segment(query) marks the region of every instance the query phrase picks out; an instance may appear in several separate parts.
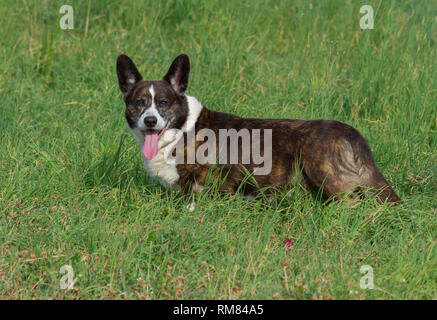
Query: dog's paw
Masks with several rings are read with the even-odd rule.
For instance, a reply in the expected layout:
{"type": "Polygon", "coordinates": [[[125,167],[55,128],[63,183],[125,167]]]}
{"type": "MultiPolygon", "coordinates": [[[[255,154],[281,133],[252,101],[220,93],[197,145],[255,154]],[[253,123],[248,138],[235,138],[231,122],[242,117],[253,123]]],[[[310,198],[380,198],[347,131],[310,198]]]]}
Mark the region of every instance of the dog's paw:
{"type": "Polygon", "coordinates": [[[195,210],[196,206],[196,202],[194,201],[184,207],[189,211],[192,212],[195,210]]]}

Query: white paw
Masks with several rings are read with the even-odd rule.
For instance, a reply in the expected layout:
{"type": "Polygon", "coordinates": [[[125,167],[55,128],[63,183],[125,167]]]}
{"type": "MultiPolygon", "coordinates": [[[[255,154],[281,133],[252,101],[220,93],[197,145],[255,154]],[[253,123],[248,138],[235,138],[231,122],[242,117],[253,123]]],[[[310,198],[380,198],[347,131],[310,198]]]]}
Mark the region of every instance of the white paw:
{"type": "Polygon", "coordinates": [[[187,210],[191,212],[193,212],[195,210],[196,206],[196,202],[194,201],[192,202],[188,205],[186,207],[187,210]]]}

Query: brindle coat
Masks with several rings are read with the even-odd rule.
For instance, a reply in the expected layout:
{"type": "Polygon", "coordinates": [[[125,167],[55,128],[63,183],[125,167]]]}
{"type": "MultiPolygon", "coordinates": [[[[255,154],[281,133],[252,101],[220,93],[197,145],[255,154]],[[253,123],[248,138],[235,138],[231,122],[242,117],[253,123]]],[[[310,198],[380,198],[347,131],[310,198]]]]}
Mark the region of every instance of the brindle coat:
{"type": "MultiPolygon", "coordinates": [[[[387,200],[394,202],[400,202],[400,198],[395,193],[381,173],[376,165],[369,147],[362,135],[354,128],[339,121],[325,120],[267,119],[257,119],[243,118],[230,114],[210,110],[203,108],[196,124],[196,132],[205,128],[213,130],[218,138],[218,129],[257,129],[272,129],[272,169],[269,175],[252,175],[258,184],[256,188],[250,180],[245,182],[243,189],[245,194],[256,194],[257,188],[289,186],[297,174],[303,187],[310,188],[322,189],[324,197],[334,197],[340,200],[346,193],[352,197],[363,188],[377,194],[381,203],[387,200]]],[[[184,186],[203,186],[210,165],[188,164],[179,164],[177,168],[180,175],[179,185],[184,186]]],[[[240,186],[245,177],[245,170],[241,170],[240,166],[244,166],[251,173],[256,166],[252,163],[240,165],[223,165],[219,168],[226,179],[221,187],[223,191],[234,193],[240,186]]],[[[239,148],[239,156],[243,153],[240,139],[239,148]]],[[[264,142],[261,134],[261,154],[264,142]]],[[[196,148],[202,143],[198,142],[196,148]]],[[[218,151],[218,140],[216,143],[218,151]]]]}
{"type": "MultiPolygon", "coordinates": [[[[194,129],[196,133],[203,129],[213,130],[218,140],[220,129],[268,129],[272,129],[272,171],[266,175],[254,175],[257,186],[245,178],[244,171],[253,172],[254,164],[217,165],[213,171],[220,174],[224,181],[220,188],[223,192],[234,193],[240,188],[244,194],[255,195],[261,187],[288,187],[295,178],[299,177],[299,183],[306,188],[320,189],[325,197],[340,199],[346,195],[352,198],[356,197],[361,190],[365,189],[376,195],[379,202],[402,202],[388,183],[376,165],[370,149],[365,139],[355,128],[338,121],[326,120],[266,119],[244,118],[231,114],[214,111],[203,107],[197,119],[194,129]]],[[[144,100],[151,99],[147,89],[152,83],[158,95],[167,97],[171,102],[168,106],[158,111],[162,116],[173,119],[169,124],[169,128],[181,128],[187,118],[189,110],[186,96],[184,92],[188,85],[189,63],[188,56],[180,55],[175,59],[163,80],[157,81],[144,81],[133,63],[127,56],[121,55],[117,60],[118,81],[126,103],[126,118],[130,127],[134,130],[136,118],[148,107],[144,100]],[[126,80],[134,78],[135,82],[126,80]],[[172,118],[172,114],[177,116],[172,118]]],[[[177,183],[185,192],[199,191],[203,188],[210,166],[209,164],[189,164],[185,162],[176,166],[179,177],[177,183]]],[[[238,147],[240,156],[242,147],[240,140],[238,147]]],[[[192,151],[185,144],[185,153],[192,151]]],[[[261,133],[261,153],[264,144],[261,133]]],[[[196,142],[196,148],[203,142],[196,142]]],[[[216,140],[217,150],[219,141],[216,140]]],[[[186,140],[188,133],[184,133],[186,140]]]]}

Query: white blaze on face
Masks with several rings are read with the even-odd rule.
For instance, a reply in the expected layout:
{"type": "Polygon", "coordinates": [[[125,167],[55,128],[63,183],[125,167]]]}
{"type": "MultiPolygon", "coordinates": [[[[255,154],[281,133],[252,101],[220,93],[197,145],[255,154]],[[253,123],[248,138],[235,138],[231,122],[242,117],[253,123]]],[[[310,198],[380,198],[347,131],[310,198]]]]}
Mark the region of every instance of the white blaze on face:
{"type": "Polygon", "coordinates": [[[150,116],[155,116],[157,119],[157,124],[156,124],[154,129],[159,131],[163,129],[164,128],[166,123],[162,117],[159,113],[156,107],[155,100],[155,93],[153,85],[152,84],[149,88],[149,92],[150,92],[152,98],[152,102],[151,106],[146,109],[143,113],[138,120],[137,125],[140,130],[145,130],[147,129],[144,123],[144,118],[150,116]]]}
{"type": "Polygon", "coordinates": [[[138,121],[138,127],[142,132],[144,136],[144,143],[142,148],[142,152],[146,159],[150,160],[154,158],[158,152],[158,142],[160,137],[164,131],[166,123],[159,113],[156,107],[155,100],[155,92],[152,84],[149,89],[152,98],[152,102],[151,106],[146,109],[141,116],[138,121]],[[147,128],[144,123],[144,119],[151,116],[156,117],[157,121],[156,125],[152,128],[147,128]]]}
{"type": "MultiPolygon", "coordinates": [[[[203,107],[201,103],[194,97],[186,95],[188,106],[188,115],[185,123],[180,130],[175,128],[166,130],[159,141],[159,148],[158,153],[154,158],[150,160],[144,157],[143,158],[145,167],[149,175],[153,177],[157,177],[163,186],[170,186],[175,188],[179,188],[176,184],[179,179],[179,174],[176,168],[176,163],[171,156],[170,156],[175,146],[183,136],[183,132],[189,132],[194,129],[195,125],[203,107]]],[[[135,138],[141,147],[144,145],[145,140],[140,128],[133,128],[131,130],[135,138]]]]}

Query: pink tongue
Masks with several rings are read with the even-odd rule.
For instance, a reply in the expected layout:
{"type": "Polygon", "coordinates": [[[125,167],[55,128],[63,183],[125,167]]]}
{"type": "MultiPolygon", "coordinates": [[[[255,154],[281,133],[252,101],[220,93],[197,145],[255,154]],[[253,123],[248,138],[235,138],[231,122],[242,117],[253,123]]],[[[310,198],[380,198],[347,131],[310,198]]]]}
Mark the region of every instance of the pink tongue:
{"type": "Polygon", "coordinates": [[[144,144],[142,148],[142,152],[146,159],[150,160],[154,158],[158,152],[158,144],[159,134],[154,132],[147,132],[145,136],[145,140],[144,144]]]}

